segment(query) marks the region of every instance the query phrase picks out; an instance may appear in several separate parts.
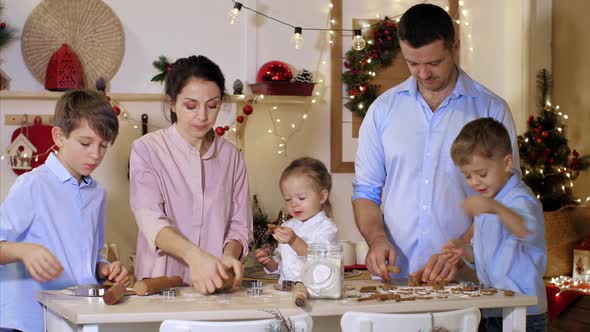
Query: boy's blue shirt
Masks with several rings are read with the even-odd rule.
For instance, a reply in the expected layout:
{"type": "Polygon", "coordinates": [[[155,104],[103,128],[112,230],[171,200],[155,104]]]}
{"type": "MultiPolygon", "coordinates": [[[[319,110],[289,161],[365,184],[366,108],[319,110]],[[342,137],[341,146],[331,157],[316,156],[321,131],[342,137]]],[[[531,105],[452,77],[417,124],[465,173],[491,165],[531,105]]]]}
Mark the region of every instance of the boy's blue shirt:
{"type": "MultiPolygon", "coordinates": [[[[523,238],[519,238],[512,234],[498,217],[494,214],[481,214],[475,218],[474,236],[472,240],[474,253],[475,263],[478,279],[486,285],[501,289],[507,289],[524,294],[538,297],[538,304],[527,308],[527,315],[534,315],[547,312],[546,292],[542,278],[546,267],[546,248],[544,224],[542,205],[522,180],[519,174],[513,174],[496,196],[496,200],[522,217],[529,234],[523,238]]],[[[483,317],[502,317],[501,309],[483,309],[483,317]]]]}
{"type": "Polygon", "coordinates": [[[54,155],[50,154],[44,165],[18,177],[5,200],[0,207],[0,241],[23,242],[30,242],[45,246],[59,261],[65,270],[57,279],[40,284],[30,276],[22,262],[4,265],[0,265],[0,327],[29,331],[43,331],[43,317],[42,308],[35,298],[37,292],[41,290],[54,290],[81,284],[97,283],[95,272],[97,261],[106,261],[99,255],[104,243],[104,233],[106,197],[105,190],[88,176],[80,183],[74,178],[54,155]]]}

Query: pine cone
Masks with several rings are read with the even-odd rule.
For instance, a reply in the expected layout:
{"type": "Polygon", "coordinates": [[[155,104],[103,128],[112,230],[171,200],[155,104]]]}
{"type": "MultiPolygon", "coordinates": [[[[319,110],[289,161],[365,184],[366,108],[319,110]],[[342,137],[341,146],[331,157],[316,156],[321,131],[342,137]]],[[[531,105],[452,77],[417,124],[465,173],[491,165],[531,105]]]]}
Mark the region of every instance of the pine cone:
{"type": "Polygon", "coordinates": [[[313,81],[312,73],[309,71],[305,69],[300,70],[294,79],[291,80],[294,82],[299,82],[312,83],[313,81]]]}
{"type": "Polygon", "coordinates": [[[99,91],[104,92],[106,88],[106,82],[104,78],[100,77],[96,82],[96,89],[99,91]]]}
{"type": "Polygon", "coordinates": [[[237,79],[236,79],[233,84],[233,94],[235,95],[239,95],[243,94],[243,84],[241,80],[237,79]]]}

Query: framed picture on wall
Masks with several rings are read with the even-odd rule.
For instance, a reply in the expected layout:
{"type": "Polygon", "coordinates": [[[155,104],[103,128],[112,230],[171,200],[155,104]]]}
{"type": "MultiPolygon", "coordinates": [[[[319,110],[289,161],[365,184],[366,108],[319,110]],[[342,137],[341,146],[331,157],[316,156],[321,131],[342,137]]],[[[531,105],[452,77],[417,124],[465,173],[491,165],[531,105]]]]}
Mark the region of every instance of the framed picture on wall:
{"type": "MultiPolygon", "coordinates": [[[[354,173],[354,160],[358,143],[358,136],[363,117],[357,113],[364,112],[355,112],[350,103],[351,99],[350,88],[343,78],[343,73],[348,70],[345,66],[347,52],[351,50],[353,35],[349,32],[335,34],[331,50],[331,80],[332,84],[331,95],[331,172],[336,173],[354,173]]],[[[397,52],[390,64],[385,66],[380,66],[378,71],[374,71],[368,83],[377,86],[377,96],[404,81],[411,75],[401,52],[397,52]]],[[[332,9],[333,29],[361,29],[366,40],[370,39],[368,35],[372,29],[365,27],[378,25],[383,19],[357,17],[353,14],[342,15],[344,10],[355,10],[354,0],[334,0],[332,9]]],[[[408,1],[392,7],[391,2],[384,3],[384,8],[391,9],[392,16],[387,17],[392,23],[401,16],[405,10],[420,1],[408,1]]],[[[458,15],[458,0],[433,1],[433,3],[447,8],[452,18],[458,15]]],[[[457,37],[459,26],[455,24],[457,37]]],[[[362,105],[365,111],[367,105],[362,105]]]]}

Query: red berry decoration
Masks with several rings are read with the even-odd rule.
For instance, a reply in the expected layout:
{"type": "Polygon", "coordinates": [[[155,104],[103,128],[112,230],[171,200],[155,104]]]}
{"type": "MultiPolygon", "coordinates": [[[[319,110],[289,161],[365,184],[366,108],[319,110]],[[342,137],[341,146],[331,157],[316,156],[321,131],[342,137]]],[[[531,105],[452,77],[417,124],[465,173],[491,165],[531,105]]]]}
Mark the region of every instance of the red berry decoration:
{"type": "Polygon", "coordinates": [[[119,116],[121,111],[119,107],[117,106],[113,106],[113,108],[112,108],[116,115],[119,116]]]}
{"type": "Polygon", "coordinates": [[[243,110],[244,114],[248,115],[252,114],[253,110],[253,107],[250,105],[245,105],[243,108],[243,110]]]}
{"type": "Polygon", "coordinates": [[[5,29],[7,25],[5,24],[7,23],[3,22],[0,24],[0,28],[3,29],[5,29]]]}
{"type": "Polygon", "coordinates": [[[240,123],[243,123],[244,119],[244,117],[242,116],[237,116],[236,121],[240,123]]]}
{"type": "Polygon", "coordinates": [[[223,136],[225,132],[224,128],[220,126],[215,128],[215,131],[218,136],[223,136]]]}
{"type": "Polygon", "coordinates": [[[227,131],[231,128],[229,126],[224,126],[224,131],[227,131]]]}
{"type": "Polygon", "coordinates": [[[543,131],[542,134],[543,137],[546,138],[549,136],[549,132],[547,131],[543,131]]]}

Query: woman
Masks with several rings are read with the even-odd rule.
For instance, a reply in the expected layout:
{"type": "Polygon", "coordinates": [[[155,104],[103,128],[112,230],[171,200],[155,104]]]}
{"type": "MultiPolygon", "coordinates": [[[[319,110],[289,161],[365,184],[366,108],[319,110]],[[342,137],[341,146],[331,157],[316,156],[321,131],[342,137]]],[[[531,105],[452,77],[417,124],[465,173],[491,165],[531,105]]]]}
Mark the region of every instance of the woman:
{"type": "Polygon", "coordinates": [[[138,238],[136,260],[136,278],[180,275],[187,284],[204,294],[214,292],[230,277],[228,271],[232,270],[235,277],[233,286],[238,285],[242,277],[242,267],[239,259],[248,254],[248,245],[252,238],[252,218],[246,169],[242,158],[235,146],[214,134],[212,129],[225,97],[225,79],[219,67],[205,56],[193,56],[177,60],[168,73],[165,84],[166,104],[170,109],[173,126],[144,135],[133,143],[130,164],[131,204],[140,232],[138,238]]]}

